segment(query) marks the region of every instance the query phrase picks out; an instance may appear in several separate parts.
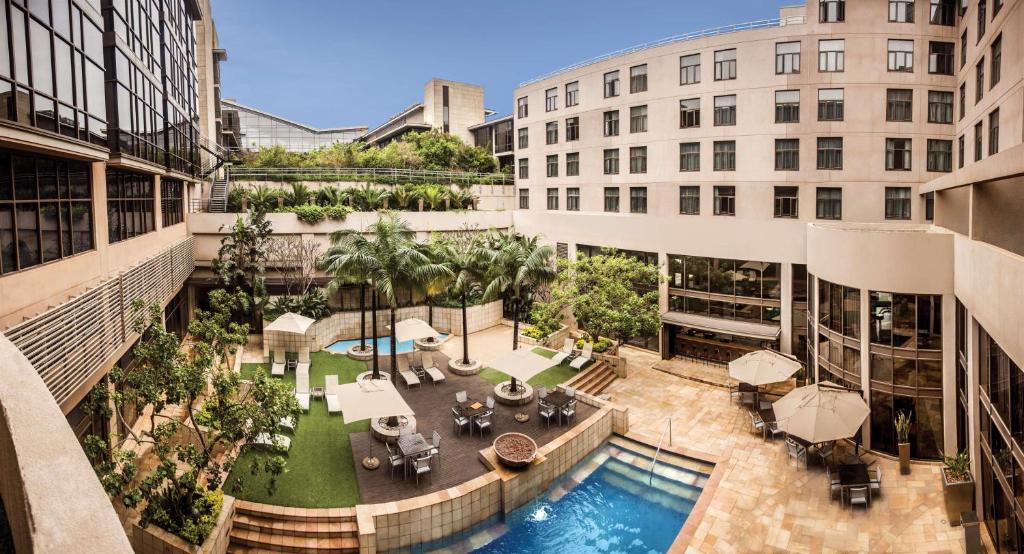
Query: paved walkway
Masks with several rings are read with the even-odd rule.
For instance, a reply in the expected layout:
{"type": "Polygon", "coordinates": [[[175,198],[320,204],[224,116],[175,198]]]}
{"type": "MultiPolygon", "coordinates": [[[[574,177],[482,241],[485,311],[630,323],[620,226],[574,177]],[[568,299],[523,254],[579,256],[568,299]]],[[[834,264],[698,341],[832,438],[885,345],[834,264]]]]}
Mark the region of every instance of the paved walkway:
{"type": "Polygon", "coordinates": [[[726,458],[727,469],[687,551],[692,552],[964,552],[961,529],[946,524],[939,464],[914,464],[911,475],[900,476],[897,462],[879,458],[883,473],[882,494],[875,497],[869,510],[845,508],[829,498],[824,471],[813,463],[809,471],[789,459],[782,441],[763,441],[760,434],[751,434],[749,416],[737,405],[731,402],[727,390],[675,376],[652,368],[659,355],[625,347],[619,351],[629,360],[630,377],[613,382],[608,391],[615,402],[629,407],[631,431],[657,438],[663,432],[667,416],[673,417],[673,443],[726,458]]]}
{"type": "MultiPolygon", "coordinates": [[[[512,327],[500,324],[474,333],[469,334],[469,356],[471,360],[480,360],[485,367],[492,361],[512,350],[512,327]]],[[[463,336],[453,335],[441,345],[440,351],[450,358],[461,359],[463,352],[463,336]]]]}

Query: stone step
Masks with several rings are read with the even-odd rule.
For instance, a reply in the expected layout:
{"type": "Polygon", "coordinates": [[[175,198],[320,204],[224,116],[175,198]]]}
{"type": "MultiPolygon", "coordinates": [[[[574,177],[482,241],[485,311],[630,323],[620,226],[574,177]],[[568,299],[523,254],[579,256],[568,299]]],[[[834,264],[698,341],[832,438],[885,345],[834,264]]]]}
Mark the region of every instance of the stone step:
{"type": "Polygon", "coordinates": [[[276,534],[303,537],[315,537],[319,538],[328,537],[349,537],[358,538],[358,527],[355,522],[345,521],[341,522],[331,521],[305,521],[276,519],[248,514],[236,514],[233,523],[233,528],[257,531],[267,534],[276,534]]]}
{"type": "Polygon", "coordinates": [[[328,538],[320,537],[299,537],[295,536],[264,533],[252,530],[233,528],[230,533],[231,545],[228,549],[234,552],[239,552],[242,548],[276,552],[323,554],[342,554],[355,553],[359,551],[359,542],[357,538],[347,537],[328,538]]]}
{"type": "Polygon", "coordinates": [[[584,392],[593,396],[596,396],[600,394],[613,382],[619,377],[616,374],[608,368],[605,373],[592,383],[587,388],[584,392]]]}
{"type": "Polygon", "coordinates": [[[319,509],[307,508],[294,508],[236,500],[236,513],[276,520],[282,520],[314,522],[355,522],[356,520],[354,508],[323,508],[319,509]]]}
{"type": "Polygon", "coordinates": [[[608,369],[607,365],[603,362],[599,361],[591,367],[579,374],[568,383],[568,385],[585,392],[587,385],[594,379],[608,369]]]}

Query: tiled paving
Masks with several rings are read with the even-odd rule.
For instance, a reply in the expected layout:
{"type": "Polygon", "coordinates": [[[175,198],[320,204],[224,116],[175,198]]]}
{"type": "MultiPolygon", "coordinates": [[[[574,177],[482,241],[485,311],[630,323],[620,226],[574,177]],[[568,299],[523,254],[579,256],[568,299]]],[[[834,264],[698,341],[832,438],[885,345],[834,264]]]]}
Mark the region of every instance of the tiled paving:
{"type": "MultiPolygon", "coordinates": [[[[946,524],[939,464],[914,464],[910,476],[900,476],[896,461],[879,458],[883,473],[882,494],[874,498],[869,510],[845,508],[829,498],[824,471],[813,464],[808,470],[790,461],[782,441],[763,441],[761,435],[751,433],[749,418],[744,410],[730,401],[728,390],[670,374],[680,372],[652,369],[653,364],[664,365],[656,355],[628,347],[620,350],[629,360],[629,378],[616,381],[607,390],[615,403],[629,407],[631,431],[656,438],[662,434],[669,416],[673,419],[672,443],[721,457],[726,469],[688,548],[689,552],[964,552],[963,530],[946,524]]],[[[689,369],[694,373],[706,372],[706,367],[689,369]]],[[[675,359],[672,364],[690,363],[675,359]]]]}

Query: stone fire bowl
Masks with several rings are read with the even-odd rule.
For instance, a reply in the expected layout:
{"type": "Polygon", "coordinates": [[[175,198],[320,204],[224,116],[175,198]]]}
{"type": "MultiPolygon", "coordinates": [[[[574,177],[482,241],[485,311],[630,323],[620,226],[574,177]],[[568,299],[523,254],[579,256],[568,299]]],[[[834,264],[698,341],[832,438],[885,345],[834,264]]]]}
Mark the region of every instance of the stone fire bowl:
{"type": "Polygon", "coordinates": [[[527,435],[521,433],[509,432],[498,436],[493,443],[495,454],[500,462],[504,465],[511,468],[522,468],[528,466],[536,457],[538,448],[535,441],[527,435]],[[515,454],[502,452],[511,442],[522,441],[527,442],[528,453],[521,453],[515,454]]]}

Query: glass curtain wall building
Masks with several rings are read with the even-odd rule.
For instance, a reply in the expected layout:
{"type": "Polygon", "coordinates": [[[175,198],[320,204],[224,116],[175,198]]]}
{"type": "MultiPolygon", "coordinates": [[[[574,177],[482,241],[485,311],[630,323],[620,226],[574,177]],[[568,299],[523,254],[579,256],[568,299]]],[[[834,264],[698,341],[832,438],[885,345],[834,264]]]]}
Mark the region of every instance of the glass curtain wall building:
{"type": "Polygon", "coordinates": [[[233,100],[224,99],[220,102],[222,121],[221,142],[230,151],[238,152],[253,151],[278,145],[291,152],[304,152],[327,146],[337,142],[348,143],[357,139],[366,132],[367,126],[356,126],[321,129],[311,127],[247,106],[240,104],[233,100]]]}

